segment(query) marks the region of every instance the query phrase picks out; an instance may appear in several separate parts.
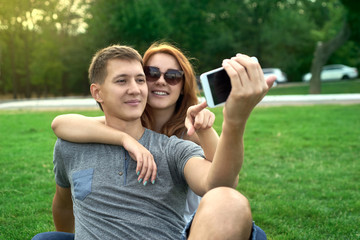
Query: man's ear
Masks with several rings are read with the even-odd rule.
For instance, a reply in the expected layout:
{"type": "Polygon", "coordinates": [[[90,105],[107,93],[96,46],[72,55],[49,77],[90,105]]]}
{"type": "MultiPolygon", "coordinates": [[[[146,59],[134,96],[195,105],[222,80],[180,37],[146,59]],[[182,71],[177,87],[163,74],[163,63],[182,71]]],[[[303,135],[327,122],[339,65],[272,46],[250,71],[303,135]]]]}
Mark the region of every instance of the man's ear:
{"type": "Polygon", "coordinates": [[[100,84],[96,83],[92,83],[90,87],[90,91],[92,96],[97,102],[102,103],[103,101],[102,96],[101,98],[102,93],[101,95],[101,89],[100,84]]]}

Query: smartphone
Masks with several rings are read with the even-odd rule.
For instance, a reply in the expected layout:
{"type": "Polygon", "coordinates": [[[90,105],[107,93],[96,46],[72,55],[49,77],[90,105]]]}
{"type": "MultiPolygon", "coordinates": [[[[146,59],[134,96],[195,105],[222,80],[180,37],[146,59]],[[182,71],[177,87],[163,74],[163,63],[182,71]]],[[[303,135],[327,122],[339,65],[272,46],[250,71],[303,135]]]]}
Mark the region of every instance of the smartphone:
{"type": "MultiPolygon", "coordinates": [[[[222,67],[206,72],[200,75],[200,79],[203,89],[204,94],[208,105],[211,108],[223,105],[226,101],[231,91],[231,84],[230,79],[223,67],[222,67]]],[[[257,58],[253,56],[250,58],[257,63],[259,62],[257,58]]]]}
{"type": "Polygon", "coordinates": [[[231,84],[230,79],[223,67],[221,67],[216,69],[206,72],[200,75],[200,79],[203,89],[204,94],[208,105],[211,108],[223,105],[226,101],[230,93],[231,89],[231,84]]]}

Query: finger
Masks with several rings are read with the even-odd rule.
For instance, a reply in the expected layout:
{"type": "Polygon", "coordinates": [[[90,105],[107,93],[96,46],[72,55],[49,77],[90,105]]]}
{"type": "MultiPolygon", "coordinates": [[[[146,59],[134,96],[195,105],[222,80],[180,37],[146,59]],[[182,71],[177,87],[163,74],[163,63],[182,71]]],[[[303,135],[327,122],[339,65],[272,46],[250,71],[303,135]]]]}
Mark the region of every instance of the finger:
{"type": "Polygon", "coordinates": [[[135,160],[137,161],[136,173],[138,177],[139,176],[141,172],[143,164],[143,159],[141,158],[141,154],[138,158],[137,156],[135,160]]]}
{"type": "Polygon", "coordinates": [[[146,159],[142,159],[144,160],[141,162],[143,162],[142,167],[140,173],[138,177],[138,181],[139,183],[143,183],[143,181],[147,172],[149,165],[148,167],[148,163],[146,159]]]}
{"type": "Polygon", "coordinates": [[[194,125],[193,127],[192,117],[187,116],[185,120],[185,127],[186,127],[188,131],[187,132],[188,135],[190,136],[194,134],[195,130],[194,125]]]}
{"type": "Polygon", "coordinates": [[[241,91],[241,90],[245,83],[247,76],[245,68],[238,63],[234,63],[236,62],[233,60],[225,59],[222,64],[230,79],[230,80],[232,87],[232,92],[234,92],[241,91]]]}
{"type": "Polygon", "coordinates": [[[207,122],[208,126],[207,125],[208,128],[212,127],[213,124],[215,119],[215,114],[213,113],[214,112],[208,111],[208,117],[209,115],[208,120],[208,124],[207,122]]]}
{"type": "Polygon", "coordinates": [[[190,107],[188,110],[190,111],[191,116],[195,116],[201,111],[207,107],[207,102],[205,101],[201,103],[190,107]]]}
{"type": "Polygon", "coordinates": [[[190,136],[192,136],[195,132],[196,130],[192,125],[189,129],[188,127],[187,135],[190,136]]]}
{"type": "Polygon", "coordinates": [[[246,82],[248,87],[248,91],[255,93],[258,93],[258,96],[262,98],[265,95],[269,88],[264,78],[264,75],[259,63],[251,57],[241,54],[237,54],[235,60],[236,61],[240,64],[245,66],[248,77],[248,82],[246,82]]]}
{"type": "Polygon", "coordinates": [[[148,168],[147,169],[144,177],[143,184],[145,186],[149,183],[149,179],[150,179],[152,173],[153,163],[152,159],[149,156],[146,160],[148,164],[147,163],[148,168]]]}
{"type": "Polygon", "coordinates": [[[207,115],[203,118],[205,119],[203,120],[201,128],[203,129],[207,129],[208,127],[209,119],[209,115],[207,115]]]}
{"type": "Polygon", "coordinates": [[[260,65],[258,61],[255,57],[250,57],[246,55],[242,54],[237,54],[236,61],[237,61],[246,68],[249,78],[250,81],[264,81],[263,78],[263,72],[260,65]]]}
{"type": "Polygon", "coordinates": [[[209,123],[209,127],[212,127],[215,121],[215,115],[213,112],[210,117],[209,123]]]}
{"type": "Polygon", "coordinates": [[[155,184],[155,182],[157,175],[157,167],[155,162],[154,159],[152,159],[153,163],[152,173],[151,177],[152,175],[151,179],[151,183],[154,184],[155,184]]]}
{"type": "Polygon", "coordinates": [[[204,113],[203,121],[202,122],[201,129],[207,129],[208,127],[210,116],[210,114],[208,113],[204,113]]]}
{"type": "Polygon", "coordinates": [[[275,75],[271,75],[265,79],[267,85],[269,89],[270,89],[276,80],[276,76],[275,75]]]}
{"type": "Polygon", "coordinates": [[[204,120],[204,116],[203,112],[199,112],[195,117],[194,126],[195,129],[198,129],[202,127],[204,120]]]}
{"type": "Polygon", "coordinates": [[[209,114],[206,122],[206,126],[204,126],[204,128],[208,128],[212,127],[212,126],[214,122],[215,117],[213,113],[209,112],[211,113],[209,114]]]}

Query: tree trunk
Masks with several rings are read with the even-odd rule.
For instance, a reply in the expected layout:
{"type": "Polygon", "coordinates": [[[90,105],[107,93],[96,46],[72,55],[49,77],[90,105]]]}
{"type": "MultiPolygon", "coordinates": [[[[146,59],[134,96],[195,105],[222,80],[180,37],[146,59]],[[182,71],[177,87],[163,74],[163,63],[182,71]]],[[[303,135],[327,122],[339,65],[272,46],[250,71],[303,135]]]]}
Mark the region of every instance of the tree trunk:
{"type": "Polygon", "coordinates": [[[334,52],[341,46],[345,43],[350,36],[350,29],[348,25],[347,20],[345,20],[340,31],[334,38],[325,43],[319,42],[317,44],[312,63],[311,72],[312,76],[310,81],[310,85],[309,94],[321,94],[321,79],[320,79],[322,67],[325,65],[329,58],[332,54],[334,52]]]}
{"type": "Polygon", "coordinates": [[[8,43],[10,55],[11,75],[12,80],[13,96],[14,99],[17,99],[18,95],[18,86],[16,76],[15,56],[15,48],[14,43],[15,39],[14,34],[15,33],[11,32],[9,38],[9,45],[8,43]]]}
{"type": "Polygon", "coordinates": [[[0,45],[0,94],[5,93],[4,88],[5,84],[3,83],[1,82],[3,82],[2,73],[2,64],[1,66],[2,60],[2,49],[0,45]]]}
{"type": "Polygon", "coordinates": [[[24,45],[25,51],[24,50],[25,70],[25,97],[29,99],[31,96],[32,88],[31,90],[31,85],[30,66],[30,51],[28,35],[26,34],[31,34],[29,31],[29,33],[25,31],[23,34],[24,45]]]}
{"type": "Polygon", "coordinates": [[[68,76],[69,75],[67,70],[62,73],[61,82],[61,88],[62,96],[67,96],[68,94],[67,82],[68,76]]]}

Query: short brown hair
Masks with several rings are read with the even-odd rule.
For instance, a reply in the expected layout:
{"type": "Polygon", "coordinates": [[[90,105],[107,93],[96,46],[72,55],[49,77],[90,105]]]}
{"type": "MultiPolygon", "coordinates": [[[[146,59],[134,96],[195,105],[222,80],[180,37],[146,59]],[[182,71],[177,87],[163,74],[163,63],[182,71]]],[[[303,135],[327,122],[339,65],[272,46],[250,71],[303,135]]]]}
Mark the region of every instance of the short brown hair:
{"type": "Polygon", "coordinates": [[[141,55],[133,48],[128,46],[118,45],[112,45],[102,49],[97,52],[92,59],[92,61],[89,68],[88,73],[90,84],[95,83],[102,84],[107,76],[107,64],[108,60],[114,59],[133,60],[139,61],[143,67],[143,63],[141,55]]]}

